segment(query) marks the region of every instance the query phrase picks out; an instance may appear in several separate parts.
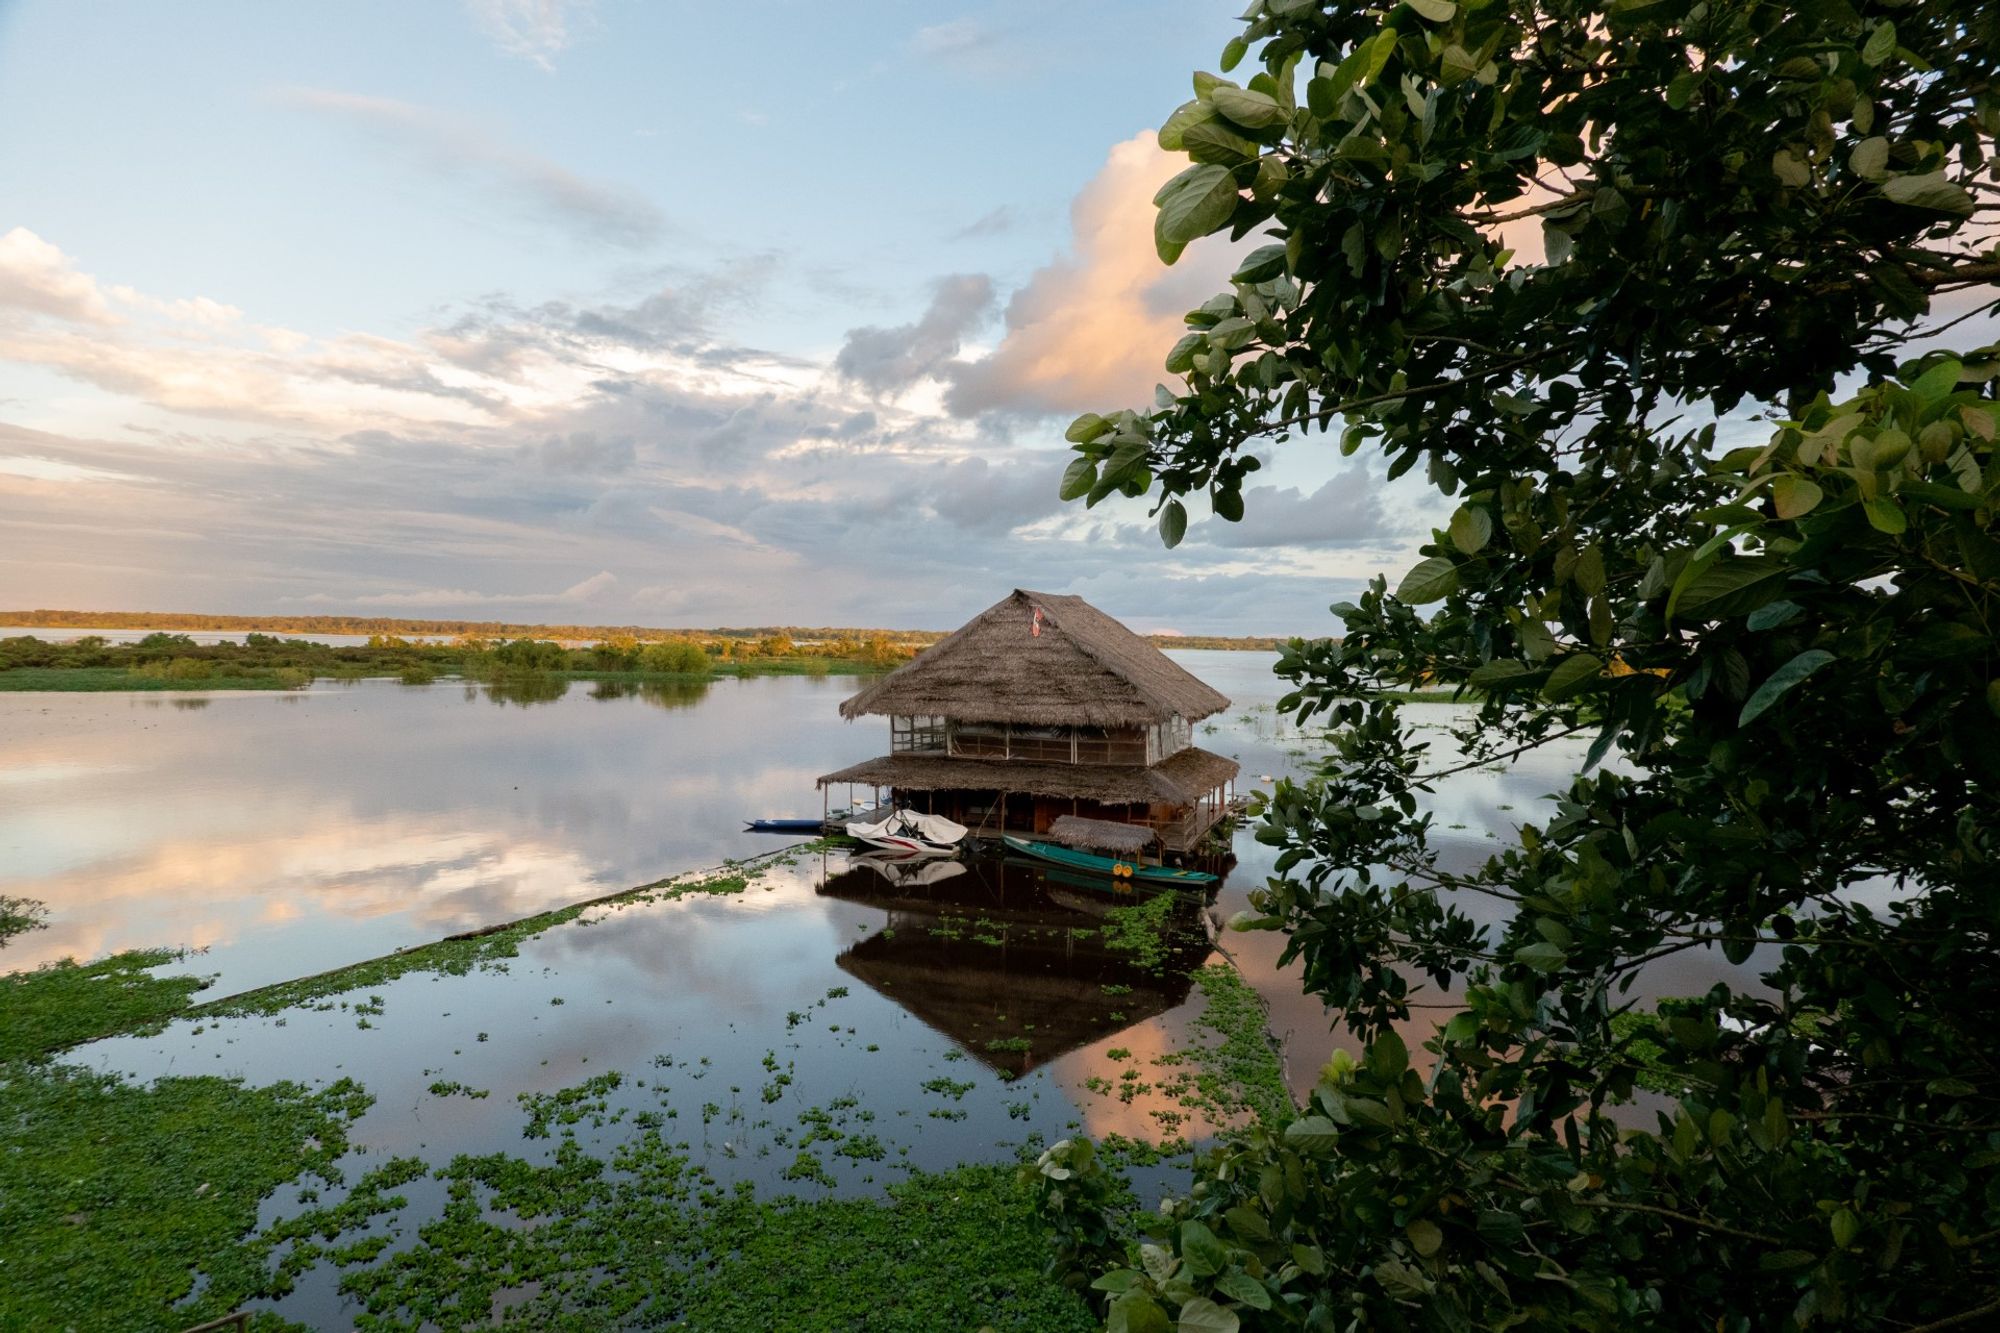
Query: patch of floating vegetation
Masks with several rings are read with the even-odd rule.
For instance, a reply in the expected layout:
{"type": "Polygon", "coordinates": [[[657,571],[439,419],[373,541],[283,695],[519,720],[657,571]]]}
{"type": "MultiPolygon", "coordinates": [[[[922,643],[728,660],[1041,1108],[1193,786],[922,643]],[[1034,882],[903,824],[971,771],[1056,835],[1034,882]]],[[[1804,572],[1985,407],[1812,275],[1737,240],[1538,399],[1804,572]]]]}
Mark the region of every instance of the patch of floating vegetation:
{"type": "MultiPolygon", "coordinates": [[[[278,1257],[274,1292],[320,1263],[340,1269],[339,1290],[362,1307],[354,1326],[370,1330],[485,1327],[505,1305],[508,1321],[538,1328],[664,1327],[794,1330],[865,1327],[899,1333],[955,1327],[1064,1332],[1098,1327],[1081,1298],[1046,1277],[1046,1234],[1013,1165],[972,1166],[899,1180],[880,1199],[758,1198],[746,1183],[726,1190],[651,1124],[603,1160],[585,1151],[573,1136],[584,1112],[547,1119],[562,1137],[550,1158],[536,1163],[503,1154],[460,1157],[428,1174],[447,1190],[442,1215],[412,1224],[402,1219],[409,1200],[397,1191],[426,1174],[422,1164],[399,1158],[369,1174],[343,1202],[289,1219],[261,1239],[278,1257]]],[[[889,1151],[877,1136],[841,1128],[861,1114],[851,1099],[800,1114],[806,1130],[781,1178],[823,1189],[835,1183],[816,1147],[859,1161],[883,1161],[889,1151]]],[[[530,1117],[550,1106],[601,1111],[611,1085],[594,1080],[540,1098],[530,1117]]]]}
{"type": "MultiPolygon", "coordinates": [[[[305,1175],[328,1185],[341,1181],[333,1164],[347,1149],[346,1129],[371,1103],[367,1092],[345,1078],[316,1093],[290,1082],[259,1088],[217,1077],[170,1077],[145,1085],[69,1065],[14,1060],[0,1065],[0,1245],[5,1277],[0,1283],[0,1327],[12,1329],[181,1329],[230,1312],[271,1288],[268,1238],[253,1238],[261,1200],[282,1184],[305,1175]]],[[[280,1326],[266,1316],[256,1327],[280,1326]]]]}
{"type": "MultiPolygon", "coordinates": [[[[1185,1131],[1197,1121],[1224,1131],[1251,1121],[1287,1115],[1294,1109],[1279,1055],[1268,1033],[1268,1013],[1261,998],[1230,964],[1210,964],[1196,971],[1193,978],[1205,1001],[1202,1012],[1191,1021],[1187,1044],[1149,1059],[1146,1072],[1135,1064],[1121,1071],[1116,1081],[1096,1074],[1084,1080],[1085,1091],[1129,1104],[1151,1093],[1160,1093],[1169,1104],[1148,1112],[1161,1132],[1157,1144],[1119,1138],[1105,1145],[1113,1160],[1126,1165],[1150,1166],[1189,1149],[1185,1131]]],[[[1108,1059],[1120,1063],[1136,1061],[1130,1048],[1114,1047],[1105,1052],[1108,1059]]]]}
{"type": "Polygon", "coordinates": [[[165,948],[125,952],[86,964],[64,959],[29,971],[0,974],[0,1062],[38,1058],[105,1036],[134,1031],[156,1031],[187,1009],[191,997],[210,983],[208,978],[183,975],[156,977],[151,970],[186,957],[186,953],[165,948]]]}

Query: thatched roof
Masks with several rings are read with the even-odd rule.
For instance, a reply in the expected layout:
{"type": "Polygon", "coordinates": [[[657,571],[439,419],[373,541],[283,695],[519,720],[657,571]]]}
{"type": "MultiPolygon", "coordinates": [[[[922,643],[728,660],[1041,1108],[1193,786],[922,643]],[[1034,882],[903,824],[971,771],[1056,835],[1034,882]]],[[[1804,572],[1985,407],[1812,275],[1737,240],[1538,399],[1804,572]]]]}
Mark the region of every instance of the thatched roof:
{"type": "Polygon", "coordinates": [[[1191,805],[1238,774],[1240,767],[1236,761],[1190,746],[1154,766],[1107,766],[1040,763],[999,759],[977,759],[918,754],[884,755],[818,778],[821,787],[842,783],[898,788],[908,791],[958,790],[997,791],[1097,801],[1109,804],[1150,804],[1191,805]]]}
{"type": "Polygon", "coordinates": [[[1033,725],[1129,726],[1154,724],[1178,715],[1194,721],[1227,708],[1230,702],[1124,626],[1077,597],[1018,590],[841,705],[842,716],[852,719],[867,715],[939,716],[974,722],[1017,722],[1033,725]],[[1037,608],[1042,613],[1039,636],[1033,632],[1037,608]]]}
{"type": "Polygon", "coordinates": [[[1073,848],[1130,853],[1138,853],[1157,840],[1157,834],[1148,826],[1067,815],[1054,819],[1048,831],[1050,840],[1073,848]]]}

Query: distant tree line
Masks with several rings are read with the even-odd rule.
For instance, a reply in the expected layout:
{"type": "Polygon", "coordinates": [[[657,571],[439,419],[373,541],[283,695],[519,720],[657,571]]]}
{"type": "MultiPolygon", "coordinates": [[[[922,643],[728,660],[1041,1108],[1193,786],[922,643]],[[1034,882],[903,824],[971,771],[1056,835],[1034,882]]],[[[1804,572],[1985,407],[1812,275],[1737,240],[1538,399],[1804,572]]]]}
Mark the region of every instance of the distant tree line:
{"type": "MultiPolygon", "coordinates": [[[[639,626],[541,625],[463,620],[315,615],[252,616],[178,612],[123,612],[38,609],[0,612],[0,624],[28,628],[188,631],[231,633],[263,632],[411,637],[447,637],[494,641],[525,639],[592,643],[681,641],[756,645],[756,656],[788,656],[801,648],[815,655],[854,657],[852,645],[881,641],[893,646],[927,646],[945,636],[945,631],[842,627],[769,626],[701,629],[674,629],[639,626]]],[[[1281,638],[1178,635],[1152,635],[1150,641],[1161,647],[1274,651],[1286,642],[1281,638]]]]}

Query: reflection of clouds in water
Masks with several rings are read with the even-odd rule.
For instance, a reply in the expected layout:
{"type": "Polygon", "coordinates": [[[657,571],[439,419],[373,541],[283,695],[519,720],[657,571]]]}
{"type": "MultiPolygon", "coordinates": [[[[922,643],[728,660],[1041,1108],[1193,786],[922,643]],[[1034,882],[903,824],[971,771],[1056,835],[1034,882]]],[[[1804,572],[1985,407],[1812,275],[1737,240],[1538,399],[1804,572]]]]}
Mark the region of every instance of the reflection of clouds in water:
{"type": "MultiPolygon", "coordinates": [[[[272,927],[310,928],[315,921],[355,922],[390,916],[402,918],[430,937],[532,913],[578,898],[593,881],[592,867],[572,849],[520,843],[497,831],[478,833],[438,830],[418,823],[335,819],[317,828],[233,843],[175,842],[155,846],[141,855],[100,863],[48,878],[9,882],[9,891],[60,905],[62,912],[7,962],[19,966],[160,944],[211,950],[202,970],[217,970],[216,950],[254,933],[269,948],[272,927]],[[173,885],[200,885],[200,895],[171,892],[173,885]]],[[[300,972],[313,970],[309,952],[290,957],[300,972]]],[[[224,990],[239,988],[234,968],[224,968],[224,990]]]]}

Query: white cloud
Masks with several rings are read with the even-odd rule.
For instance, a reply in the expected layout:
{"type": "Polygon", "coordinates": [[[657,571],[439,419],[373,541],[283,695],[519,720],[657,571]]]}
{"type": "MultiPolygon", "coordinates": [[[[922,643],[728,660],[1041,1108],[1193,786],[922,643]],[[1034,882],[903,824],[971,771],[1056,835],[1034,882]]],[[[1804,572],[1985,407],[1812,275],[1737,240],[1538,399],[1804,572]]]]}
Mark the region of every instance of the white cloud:
{"type": "Polygon", "coordinates": [[[1173,269],[1161,264],[1153,245],[1154,193],[1186,164],[1184,157],[1161,151],[1151,130],[1113,146],[1103,167],[1072,203],[1073,255],[1041,268],[1010,300],[1005,313],[1006,335],[990,355],[954,369],[955,383],[948,401],[954,411],[965,414],[993,411],[1067,414],[1145,404],[1155,384],[1168,378],[1161,363],[1184,329],[1181,315],[1224,287],[1235,258],[1232,246],[1214,237],[1190,246],[1173,269]]]}
{"type": "Polygon", "coordinates": [[[280,94],[289,103],[344,119],[412,157],[429,176],[457,181],[527,214],[553,222],[586,239],[626,248],[646,248],[660,239],[667,229],[666,218],[652,202],[630,187],[587,179],[548,159],[506,143],[471,121],[430,108],[394,99],[316,88],[293,88],[280,94]]]}
{"type": "Polygon", "coordinates": [[[17,226],[0,237],[0,313],[11,309],[92,325],[109,325],[118,321],[96,279],[80,272],[61,250],[24,227],[17,226]]]}
{"type": "Polygon", "coordinates": [[[525,59],[552,72],[555,58],[574,41],[573,26],[589,26],[593,9],[589,0],[465,0],[465,8],[480,28],[506,54],[525,59]]]}

